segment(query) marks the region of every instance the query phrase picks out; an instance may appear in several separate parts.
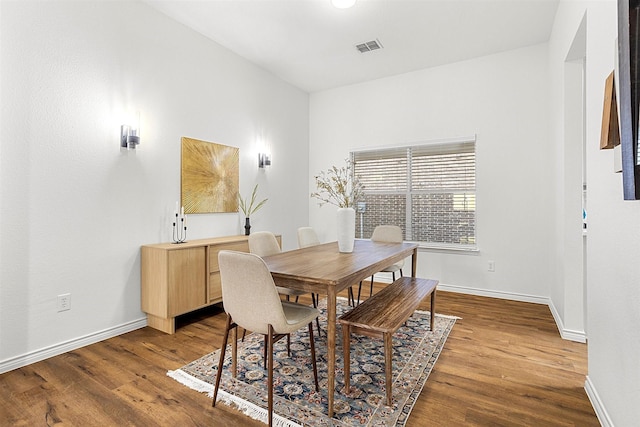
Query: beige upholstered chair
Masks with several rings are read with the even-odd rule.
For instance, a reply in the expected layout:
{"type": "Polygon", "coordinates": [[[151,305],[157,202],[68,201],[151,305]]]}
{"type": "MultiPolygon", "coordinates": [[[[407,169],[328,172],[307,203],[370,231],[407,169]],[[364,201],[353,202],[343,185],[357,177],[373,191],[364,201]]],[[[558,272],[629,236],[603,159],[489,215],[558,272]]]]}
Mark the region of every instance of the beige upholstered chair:
{"type": "MultiPolygon", "coordinates": [[[[312,227],[300,227],[297,231],[298,242],[299,248],[303,248],[318,245],[321,243],[315,231],[312,227]]],[[[313,305],[316,308],[319,301],[319,297],[317,294],[311,293],[313,305]]],[[[316,322],[318,330],[318,334],[321,334],[321,331],[318,319],[316,319],[316,322]]]]}
{"type": "MultiPolygon", "coordinates": [[[[282,251],[274,234],[268,231],[261,231],[259,232],[255,232],[249,235],[248,241],[250,253],[263,257],[276,254],[282,251]]],[[[287,300],[291,296],[296,296],[296,302],[298,297],[307,293],[308,292],[280,287],[276,287],[279,293],[287,296],[287,300]]]]}
{"type": "MultiPolygon", "coordinates": [[[[282,251],[274,234],[268,231],[261,231],[259,232],[255,232],[249,235],[248,241],[250,253],[263,257],[276,254],[282,251]]],[[[286,296],[288,301],[292,295],[295,297],[297,302],[300,295],[303,295],[309,292],[280,287],[276,286],[278,293],[286,296]]],[[[316,300],[314,293],[312,296],[313,306],[317,308],[316,300]]],[[[320,330],[319,321],[316,319],[318,334],[320,334],[320,330]]]]}
{"type": "Polygon", "coordinates": [[[302,248],[316,245],[320,244],[320,242],[315,231],[312,227],[301,227],[297,229],[298,244],[300,248],[302,248]]]}
{"type": "Polygon", "coordinates": [[[250,253],[263,257],[279,253],[282,251],[274,234],[268,231],[258,231],[260,232],[255,232],[249,235],[248,239],[249,249],[250,253]]]}
{"type": "MultiPolygon", "coordinates": [[[[225,355],[229,332],[238,326],[265,335],[265,348],[268,355],[268,420],[271,427],[273,420],[273,346],[276,341],[308,324],[311,353],[316,392],[319,388],[318,383],[314,340],[312,326],[312,322],[319,314],[318,309],[291,302],[281,301],[269,269],[259,256],[247,253],[222,250],[218,256],[221,279],[224,310],[227,314],[226,327],[217,372],[212,406],[215,406],[225,355]]],[[[232,376],[236,378],[237,338],[235,333],[232,340],[232,376]]]]}
{"type": "MultiPolygon", "coordinates": [[[[402,230],[400,227],[393,225],[379,225],[374,230],[371,237],[372,241],[380,242],[403,243],[403,238],[402,230]]],[[[395,274],[399,271],[401,276],[403,275],[402,268],[404,265],[404,259],[394,264],[381,270],[381,272],[391,272],[393,281],[396,279],[395,274]]],[[[370,298],[373,292],[374,275],[371,276],[370,291],[370,298]]],[[[358,305],[360,300],[362,282],[361,281],[358,292],[358,305]]]]}

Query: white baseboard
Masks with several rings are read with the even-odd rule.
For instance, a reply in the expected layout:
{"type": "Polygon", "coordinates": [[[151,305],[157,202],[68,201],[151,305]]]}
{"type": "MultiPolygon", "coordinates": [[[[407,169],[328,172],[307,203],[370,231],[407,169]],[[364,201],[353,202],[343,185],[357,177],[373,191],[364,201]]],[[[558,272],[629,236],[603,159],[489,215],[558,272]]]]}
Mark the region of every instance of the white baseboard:
{"type": "Polygon", "coordinates": [[[583,343],[587,343],[587,337],[585,331],[578,331],[565,328],[562,319],[557,310],[555,306],[551,300],[549,300],[549,307],[554,318],[559,331],[563,339],[583,343]]]}
{"type": "Polygon", "coordinates": [[[453,285],[449,285],[440,283],[437,288],[438,290],[488,297],[525,302],[548,305],[549,303],[549,298],[524,294],[520,294],[516,293],[481,289],[468,287],[453,285]]]}
{"type": "Polygon", "coordinates": [[[550,309],[556,323],[559,332],[562,338],[567,340],[584,343],[586,342],[586,335],[584,331],[578,331],[567,329],[564,326],[561,318],[550,298],[525,294],[481,289],[454,285],[438,284],[438,290],[488,297],[547,305],[550,309]]]}
{"type": "Polygon", "coordinates": [[[600,423],[602,427],[614,427],[614,425],[606,410],[606,409],[588,375],[587,374],[584,388],[589,399],[600,423]]]}
{"type": "Polygon", "coordinates": [[[147,320],[145,316],[144,318],[133,321],[100,331],[77,338],[18,356],[0,361],[0,374],[29,365],[30,364],[55,356],[110,338],[147,326],[147,320]]]}

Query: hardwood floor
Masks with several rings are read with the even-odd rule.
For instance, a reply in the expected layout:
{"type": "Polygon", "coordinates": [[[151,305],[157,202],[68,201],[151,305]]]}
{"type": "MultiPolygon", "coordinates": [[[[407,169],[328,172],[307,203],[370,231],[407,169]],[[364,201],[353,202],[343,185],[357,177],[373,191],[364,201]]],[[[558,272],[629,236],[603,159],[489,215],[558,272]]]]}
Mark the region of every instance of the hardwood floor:
{"type": "MultiPolygon", "coordinates": [[[[411,414],[407,426],[600,426],[583,388],[587,367],[586,345],[561,339],[547,306],[443,292],[437,294],[436,309],[438,313],[460,316],[411,414]]],[[[181,318],[176,335],[167,335],[149,328],[145,328],[67,353],[0,375],[0,426],[263,426],[223,404],[212,408],[210,399],[177,383],[166,375],[167,370],[174,370],[221,346],[225,317],[219,308],[210,308],[181,318]]],[[[428,298],[422,308],[429,309],[428,298]]]]}

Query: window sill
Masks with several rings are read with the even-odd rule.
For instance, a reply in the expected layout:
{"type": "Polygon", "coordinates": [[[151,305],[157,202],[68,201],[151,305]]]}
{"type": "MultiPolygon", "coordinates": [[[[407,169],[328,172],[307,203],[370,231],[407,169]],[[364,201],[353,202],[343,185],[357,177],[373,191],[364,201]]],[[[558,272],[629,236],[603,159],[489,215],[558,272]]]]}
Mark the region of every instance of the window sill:
{"type": "Polygon", "coordinates": [[[418,246],[419,251],[432,252],[453,253],[460,254],[464,254],[475,255],[479,254],[480,250],[477,246],[465,246],[461,245],[457,246],[445,245],[430,244],[418,242],[414,242],[419,244],[419,248],[418,246]]]}

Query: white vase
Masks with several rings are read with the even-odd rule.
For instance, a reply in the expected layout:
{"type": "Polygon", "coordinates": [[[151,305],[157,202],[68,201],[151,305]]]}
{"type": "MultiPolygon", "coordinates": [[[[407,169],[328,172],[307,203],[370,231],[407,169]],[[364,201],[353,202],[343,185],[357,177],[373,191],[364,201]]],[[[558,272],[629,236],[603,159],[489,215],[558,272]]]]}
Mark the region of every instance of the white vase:
{"type": "Polygon", "coordinates": [[[338,208],[337,213],[337,236],[339,252],[346,253],[353,252],[355,237],[355,210],[352,208],[338,208]]]}

